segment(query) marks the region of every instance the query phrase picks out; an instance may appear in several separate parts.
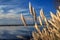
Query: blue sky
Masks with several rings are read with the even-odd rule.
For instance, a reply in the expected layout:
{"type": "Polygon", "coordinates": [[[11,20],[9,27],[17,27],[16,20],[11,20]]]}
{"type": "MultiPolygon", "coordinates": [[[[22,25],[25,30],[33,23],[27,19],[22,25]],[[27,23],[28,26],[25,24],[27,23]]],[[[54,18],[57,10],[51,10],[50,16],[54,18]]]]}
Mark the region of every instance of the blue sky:
{"type": "MultiPolygon", "coordinates": [[[[29,8],[28,8],[29,2],[31,2],[32,6],[35,8],[37,16],[39,16],[39,12],[41,8],[44,10],[44,13],[46,17],[49,17],[50,13],[49,13],[51,10],[53,13],[56,12],[55,7],[54,7],[54,0],[0,0],[0,20],[3,20],[0,22],[0,25],[2,23],[3,24],[3,23],[9,23],[10,22],[10,23],[18,23],[18,22],[21,22],[19,20],[21,12],[24,16],[28,16],[28,18],[27,19],[30,20],[29,18],[30,18],[30,14],[29,14],[29,8]],[[8,21],[7,21],[8,20],[8,21]],[[13,21],[13,22],[12,22],[13,21]]],[[[32,20],[32,19],[31,19],[32,20]]]]}

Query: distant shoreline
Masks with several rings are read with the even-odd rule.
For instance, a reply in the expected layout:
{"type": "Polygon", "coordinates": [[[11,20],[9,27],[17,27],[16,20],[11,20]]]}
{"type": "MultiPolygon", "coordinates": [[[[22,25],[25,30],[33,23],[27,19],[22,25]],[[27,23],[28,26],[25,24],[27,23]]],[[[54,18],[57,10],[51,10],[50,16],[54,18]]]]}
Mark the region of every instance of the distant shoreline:
{"type": "MultiPolygon", "coordinates": [[[[7,25],[0,25],[1,26],[24,26],[24,24],[9,24],[7,25]]],[[[27,24],[27,26],[34,26],[34,24],[27,24]]],[[[38,25],[40,25],[39,23],[38,25]]]]}
{"type": "MultiPolygon", "coordinates": [[[[5,24],[7,25],[0,25],[0,27],[3,26],[24,26],[24,24],[7,24],[9,25],[5,24]]],[[[34,26],[36,24],[27,24],[27,26],[34,26]]],[[[42,24],[45,25],[47,24],[42,24]]],[[[39,23],[38,25],[40,25],[39,23]]]]}

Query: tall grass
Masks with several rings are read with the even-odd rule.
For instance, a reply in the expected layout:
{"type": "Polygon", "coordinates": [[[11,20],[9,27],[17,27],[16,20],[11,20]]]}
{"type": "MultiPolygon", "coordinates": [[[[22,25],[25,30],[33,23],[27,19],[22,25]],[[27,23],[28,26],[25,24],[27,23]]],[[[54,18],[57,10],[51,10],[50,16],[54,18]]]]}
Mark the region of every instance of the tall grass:
{"type": "MultiPolygon", "coordinates": [[[[45,25],[46,25],[41,32],[36,22],[34,28],[38,31],[36,32],[32,32],[33,39],[36,40],[60,40],[60,11],[58,9],[56,15],[54,13],[50,12],[51,17],[48,21],[44,15],[44,13],[42,9],[40,11],[39,21],[41,26],[42,26],[44,20],[45,25]]],[[[28,9],[31,11],[34,11],[32,10],[28,9]]],[[[32,7],[32,6],[31,5],[31,7],[32,7]]]]}
{"type": "Polygon", "coordinates": [[[26,22],[24,17],[21,13],[20,17],[21,15],[21,19],[24,25],[25,26],[26,26],[26,22]]]}
{"type": "MultiPolygon", "coordinates": [[[[35,21],[36,21],[34,27],[37,30],[32,32],[32,36],[34,37],[31,40],[60,40],[60,11],[58,9],[56,13],[56,15],[54,13],[50,12],[51,18],[48,20],[44,15],[43,9],[40,10],[40,16],[39,17],[40,26],[42,26],[43,24],[45,25],[42,31],[39,28],[38,24],[38,25],[36,20],[37,20],[36,12],[35,9],[32,7],[31,3],[29,2],[29,9],[32,16],[32,15],[35,21]],[[44,21],[44,23],[43,22],[44,21]]],[[[26,25],[26,23],[23,21],[24,25],[26,25]]],[[[59,7],[60,8],[60,7],[59,7]]],[[[23,20],[24,20],[24,19],[23,20]]]]}

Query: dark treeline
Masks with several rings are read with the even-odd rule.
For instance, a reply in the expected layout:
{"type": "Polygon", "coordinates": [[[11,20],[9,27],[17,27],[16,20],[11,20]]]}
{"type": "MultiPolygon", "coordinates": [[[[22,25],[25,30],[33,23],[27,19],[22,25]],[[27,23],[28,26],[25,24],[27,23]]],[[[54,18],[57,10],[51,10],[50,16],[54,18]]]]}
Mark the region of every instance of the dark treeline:
{"type": "MultiPolygon", "coordinates": [[[[5,25],[0,25],[1,26],[24,26],[24,24],[7,24],[5,25]]],[[[27,24],[27,26],[34,26],[34,24],[27,24]]],[[[39,25],[39,24],[38,23],[38,25],[39,25]]]]}
{"type": "MultiPolygon", "coordinates": [[[[3,26],[24,26],[24,24],[2,24],[4,25],[0,25],[0,27],[3,26]]],[[[36,24],[27,24],[27,26],[34,26],[36,24]]],[[[47,24],[42,24],[45,25],[47,24]]],[[[38,25],[40,25],[39,23],[38,25]]]]}

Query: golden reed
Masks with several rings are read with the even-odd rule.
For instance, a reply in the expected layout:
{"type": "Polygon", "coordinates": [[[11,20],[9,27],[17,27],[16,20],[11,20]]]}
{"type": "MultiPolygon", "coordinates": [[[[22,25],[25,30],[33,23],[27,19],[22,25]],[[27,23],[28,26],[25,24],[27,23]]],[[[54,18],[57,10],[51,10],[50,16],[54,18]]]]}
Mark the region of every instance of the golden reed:
{"type": "MultiPolygon", "coordinates": [[[[40,12],[40,16],[38,17],[40,24],[41,27],[43,25],[43,21],[44,21],[44,25],[45,25],[43,29],[44,30],[40,30],[40,28],[36,22],[38,21],[36,21],[34,27],[36,30],[37,31],[33,31],[32,34],[33,38],[31,38],[31,40],[60,40],[60,11],[58,10],[57,9],[56,16],[54,13],[50,12],[51,17],[48,21],[47,19],[44,15],[43,9],[41,9],[40,12]]],[[[30,12],[34,19],[34,20],[37,20],[36,12],[34,8],[32,6],[30,2],[29,3],[29,8],[30,12]]],[[[24,18],[21,14],[21,18],[24,25],[26,26],[26,23],[24,18]]],[[[30,39],[29,39],[29,40],[30,40],[30,39]]]]}
{"type": "Polygon", "coordinates": [[[24,17],[21,13],[21,19],[24,25],[25,26],[26,26],[26,22],[24,17]]]}
{"type": "MultiPolygon", "coordinates": [[[[60,25],[59,25],[60,24],[60,11],[58,9],[56,15],[51,12],[50,11],[51,19],[49,20],[46,19],[46,17],[44,16],[44,13],[42,9],[40,10],[39,22],[40,22],[40,24],[42,26],[43,23],[42,23],[44,21],[44,22],[46,26],[43,28],[42,32],[40,30],[36,22],[34,27],[37,30],[37,32],[35,31],[35,32],[32,32],[32,35],[34,40],[60,40],[60,25]],[[48,27],[47,26],[48,26],[48,27]],[[40,35],[40,36],[39,36],[40,35]]],[[[32,7],[32,6],[31,6],[32,7]]],[[[32,9],[33,9],[33,8],[32,9]]],[[[30,9],[29,9],[30,10],[30,9]]],[[[32,11],[32,10],[31,10],[32,11]]]]}

